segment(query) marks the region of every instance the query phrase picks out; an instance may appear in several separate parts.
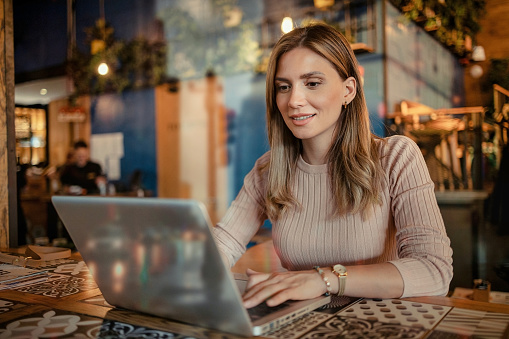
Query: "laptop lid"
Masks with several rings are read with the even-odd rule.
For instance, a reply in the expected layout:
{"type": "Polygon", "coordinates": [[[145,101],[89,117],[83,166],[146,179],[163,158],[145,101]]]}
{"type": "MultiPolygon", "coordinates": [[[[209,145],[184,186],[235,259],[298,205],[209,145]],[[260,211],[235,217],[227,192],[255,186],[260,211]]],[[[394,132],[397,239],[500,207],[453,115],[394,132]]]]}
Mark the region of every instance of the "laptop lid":
{"type": "MultiPolygon", "coordinates": [[[[178,199],[74,196],[54,196],[52,200],[56,210],[94,278],[106,301],[112,305],[217,330],[243,335],[259,335],[274,327],[294,318],[282,310],[268,322],[259,318],[253,326],[246,309],[242,306],[242,299],[230,270],[224,265],[211,233],[211,223],[205,208],[199,201],[178,199]]],[[[304,314],[328,302],[321,297],[301,305],[291,304],[292,312],[304,314]]]]}

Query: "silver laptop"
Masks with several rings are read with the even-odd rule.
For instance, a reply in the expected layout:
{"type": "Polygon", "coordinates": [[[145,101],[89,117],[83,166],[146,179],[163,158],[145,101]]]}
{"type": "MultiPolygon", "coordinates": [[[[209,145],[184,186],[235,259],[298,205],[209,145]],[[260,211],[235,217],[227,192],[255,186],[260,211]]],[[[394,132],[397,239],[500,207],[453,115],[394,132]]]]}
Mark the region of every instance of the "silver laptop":
{"type": "MultiPolygon", "coordinates": [[[[279,307],[269,308],[264,304],[259,307],[271,310],[268,314],[250,316],[242,303],[241,293],[231,272],[223,263],[211,232],[211,223],[206,210],[199,201],[178,199],[64,196],[54,196],[52,200],[57,212],[93,276],[106,301],[112,305],[204,327],[245,336],[261,335],[274,329],[330,302],[330,297],[324,296],[304,301],[290,301],[279,307]]],[[[256,308],[248,311],[257,312],[256,308]]]]}

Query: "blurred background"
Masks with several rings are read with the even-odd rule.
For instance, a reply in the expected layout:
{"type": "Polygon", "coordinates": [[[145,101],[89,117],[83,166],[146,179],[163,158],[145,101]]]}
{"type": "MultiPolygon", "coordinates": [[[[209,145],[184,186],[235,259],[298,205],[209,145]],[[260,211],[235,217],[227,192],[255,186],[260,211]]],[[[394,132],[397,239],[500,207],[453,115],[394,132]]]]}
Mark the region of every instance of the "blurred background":
{"type": "MultiPolygon", "coordinates": [[[[258,157],[268,150],[265,121],[265,68],[273,45],[284,32],[319,20],[333,26],[348,38],[359,62],[373,131],[378,136],[404,134],[415,140],[421,148],[436,188],[436,194],[455,253],[455,276],[452,286],[470,287],[473,278],[489,279],[497,290],[509,290],[508,273],[509,251],[505,245],[509,232],[509,217],[503,207],[509,207],[508,190],[509,53],[508,34],[504,23],[509,14],[509,1],[495,0],[448,1],[443,0],[31,0],[15,0],[13,4],[15,71],[15,122],[17,167],[23,179],[19,194],[27,226],[27,243],[46,237],[50,227],[64,232],[49,203],[51,195],[61,193],[58,178],[50,175],[64,165],[75,141],[84,140],[90,145],[91,159],[100,164],[108,180],[110,195],[192,198],[205,202],[214,223],[219,220],[242,186],[243,179],[258,157]]],[[[252,243],[269,239],[271,225],[267,222],[252,243]]]]}

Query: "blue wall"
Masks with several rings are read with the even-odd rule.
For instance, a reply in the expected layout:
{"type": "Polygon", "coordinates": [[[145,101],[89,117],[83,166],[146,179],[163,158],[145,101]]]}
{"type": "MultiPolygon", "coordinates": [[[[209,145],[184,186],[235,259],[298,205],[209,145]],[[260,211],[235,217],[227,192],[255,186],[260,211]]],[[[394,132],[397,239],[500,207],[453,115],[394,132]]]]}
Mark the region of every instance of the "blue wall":
{"type": "Polygon", "coordinates": [[[225,104],[231,115],[231,121],[229,131],[228,148],[229,152],[228,179],[228,197],[229,201],[233,200],[242,187],[244,177],[252,168],[257,158],[266,152],[269,148],[266,128],[265,89],[265,75],[242,74],[234,76],[225,77],[224,82],[225,104]]]}
{"type": "Polygon", "coordinates": [[[91,124],[92,134],[115,133],[123,133],[125,155],[121,160],[121,178],[118,184],[123,185],[128,185],[133,171],[138,170],[142,171],[142,182],[145,189],[151,190],[157,195],[156,155],[155,124],[155,93],[153,89],[133,91],[125,91],[120,94],[110,94],[93,97],[91,103],[91,124]]]}
{"type": "Polygon", "coordinates": [[[384,96],[384,91],[383,58],[381,53],[376,53],[374,54],[366,54],[358,56],[358,62],[363,67],[365,72],[364,79],[364,91],[368,108],[373,133],[383,138],[386,134],[384,122],[385,115],[384,96]]]}

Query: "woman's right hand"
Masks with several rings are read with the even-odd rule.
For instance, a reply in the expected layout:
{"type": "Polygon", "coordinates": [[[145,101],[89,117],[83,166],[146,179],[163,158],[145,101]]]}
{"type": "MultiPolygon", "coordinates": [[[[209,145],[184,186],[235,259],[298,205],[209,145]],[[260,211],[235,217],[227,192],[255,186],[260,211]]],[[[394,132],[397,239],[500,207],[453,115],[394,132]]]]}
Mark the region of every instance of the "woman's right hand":
{"type": "Polygon", "coordinates": [[[245,308],[251,308],[265,301],[268,306],[276,306],[288,300],[302,300],[311,299],[323,295],[326,291],[326,286],[321,276],[315,270],[295,271],[291,271],[272,273],[261,273],[248,269],[246,273],[249,277],[246,290],[243,296],[244,304],[245,308]]]}

